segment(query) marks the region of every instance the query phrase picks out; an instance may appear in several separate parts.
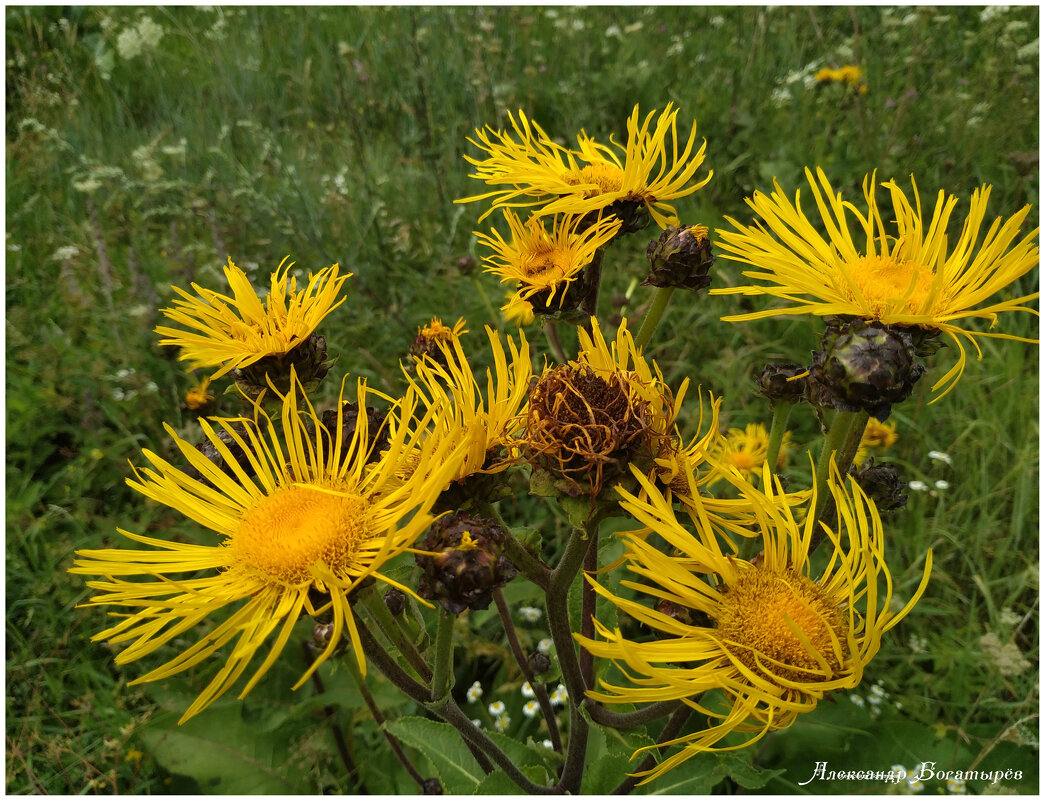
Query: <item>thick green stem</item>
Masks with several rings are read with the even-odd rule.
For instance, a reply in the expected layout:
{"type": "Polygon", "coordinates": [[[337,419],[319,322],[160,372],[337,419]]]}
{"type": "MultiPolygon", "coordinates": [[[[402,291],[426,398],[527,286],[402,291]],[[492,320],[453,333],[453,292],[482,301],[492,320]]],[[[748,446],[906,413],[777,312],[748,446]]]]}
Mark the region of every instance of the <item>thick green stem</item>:
{"type": "Polygon", "coordinates": [[[451,678],[453,671],[453,630],[456,617],[441,609],[439,618],[436,641],[434,670],[431,683],[433,702],[439,702],[449,694],[451,687],[451,678]]]}
{"type": "Polygon", "coordinates": [[[615,713],[600,705],[590,699],[586,699],[585,704],[590,716],[596,723],[618,729],[625,729],[632,728],[649,723],[677,710],[681,701],[661,701],[628,713],[615,713]]]}
{"type": "MultiPolygon", "coordinates": [[[[866,411],[852,412],[837,411],[826,436],[816,469],[815,483],[816,503],[813,513],[816,521],[821,522],[831,496],[829,482],[832,460],[840,475],[844,476],[850,467],[870,415],[866,411]]],[[[818,529],[814,536],[813,548],[822,538],[818,529]]]]}
{"type": "Polygon", "coordinates": [[[408,638],[396,619],[389,610],[384,600],[377,589],[377,585],[373,585],[360,593],[361,600],[364,607],[374,619],[379,628],[404,657],[422,680],[429,681],[432,676],[431,670],[415,646],[408,638]]]}
{"type": "Polygon", "coordinates": [[[774,402],[773,407],[773,417],[769,439],[766,460],[772,472],[776,472],[781,447],[787,428],[787,423],[791,410],[795,404],[790,401],[781,399],[774,402]]]}
{"type": "Polygon", "coordinates": [[[544,322],[543,329],[550,346],[556,358],[559,362],[564,364],[568,361],[558,336],[554,321],[549,319],[544,322]]]}
{"type": "Polygon", "coordinates": [[[589,546],[589,540],[584,529],[574,529],[560,562],[552,573],[546,596],[549,629],[556,649],[567,690],[572,699],[583,699],[586,688],[579,663],[570,624],[567,599],[569,590],[581,567],[589,546]]]}
{"type": "Polygon", "coordinates": [[[570,733],[566,756],[559,781],[555,788],[559,791],[574,795],[579,794],[583,777],[589,730],[588,725],[580,710],[580,701],[570,694],[570,733]]]}
{"type": "Polygon", "coordinates": [[[585,314],[584,324],[586,328],[590,323],[590,317],[597,317],[598,304],[602,277],[602,269],[605,252],[605,246],[596,251],[591,261],[585,269],[585,294],[581,302],[580,307],[585,314]]]}
{"type": "Polygon", "coordinates": [[[648,343],[662,318],[669,301],[674,291],[673,287],[658,287],[655,291],[651,307],[648,311],[635,338],[636,347],[642,348],[648,343]]]}

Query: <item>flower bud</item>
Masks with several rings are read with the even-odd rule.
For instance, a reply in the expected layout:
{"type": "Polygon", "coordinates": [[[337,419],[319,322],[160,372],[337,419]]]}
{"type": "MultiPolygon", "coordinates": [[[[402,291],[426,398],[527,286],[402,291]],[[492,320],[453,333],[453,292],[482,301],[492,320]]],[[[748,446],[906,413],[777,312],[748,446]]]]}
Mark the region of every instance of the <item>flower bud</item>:
{"type": "Polygon", "coordinates": [[[533,676],[539,676],[551,670],[552,666],[551,658],[546,654],[539,651],[534,651],[528,658],[528,666],[533,676]]]}
{"type": "Polygon", "coordinates": [[[405,608],[406,602],[406,596],[402,591],[395,588],[392,588],[385,593],[383,599],[386,606],[393,616],[397,616],[401,614],[405,608]]]}
{"type": "Polygon", "coordinates": [[[783,401],[794,403],[801,401],[804,397],[806,390],[806,383],[805,378],[794,378],[806,372],[807,368],[801,365],[792,363],[766,364],[756,382],[758,393],[772,402],[783,401]]]}
{"type": "Polygon", "coordinates": [[[834,320],[830,323],[823,336],[820,349],[812,354],[810,399],[822,406],[828,405],[846,412],[865,411],[880,421],[887,420],[893,404],[901,402],[909,397],[917,380],[925,373],[925,367],[916,360],[915,348],[910,334],[902,328],[875,322],[834,320]]]}
{"type": "Polygon", "coordinates": [[[686,226],[669,226],[658,239],[650,242],[646,252],[651,271],[642,284],[647,286],[679,288],[695,291],[706,288],[710,285],[709,271],[714,262],[707,227],[700,225],[686,226]]]}
{"type": "Polygon", "coordinates": [[[415,553],[415,560],[422,570],[418,586],[419,597],[439,602],[450,614],[458,614],[466,609],[479,610],[488,608],[492,598],[492,592],[503,586],[517,574],[516,567],[502,554],[508,536],[501,527],[492,521],[463,513],[442,517],[434,523],[417,549],[428,553],[415,553]]]}
{"type": "MultiPolygon", "coordinates": [[[[367,463],[377,461],[382,451],[388,450],[388,435],[384,417],[380,411],[374,407],[366,406],[364,410],[367,418],[367,463]]],[[[341,443],[341,461],[349,457],[349,451],[355,432],[359,415],[359,404],[355,402],[343,402],[341,408],[341,425],[340,429],[341,443]]],[[[332,438],[330,446],[332,453],[335,447],[332,439],[338,435],[338,409],[329,409],[322,412],[320,422],[332,438]]]]}
{"type": "Polygon", "coordinates": [[[435,777],[424,780],[421,787],[422,794],[427,795],[440,795],[444,793],[443,788],[439,778],[435,777]]]}
{"type": "Polygon", "coordinates": [[[908,484],[901,478],[897,467],[892,463],[875,464],[872,456],[861,466],[850,471],[859,486],[875,504],[879,512],[883,512],[901,508],[907,504],[908,497],[903,491],[908,484]]]}
{"type": "MultiPolygon", "coordinates": [[[[223,428],[215,426],[215,435],[228,449],[233,460],[248,476],[255,476],[254,471],[244,450],[235,440],[231,434],[223,428]]],[[[234,471],[209,438],[196,445],[196,449],[217,466],[227,475],[235,480],[239,480],[234,471]]],[[[234,422],[229,425],[237,435],[249,442],[246,425],[238,422],[234,422]]],[[[183,471],[189,477],[209,484],[198,470],[190,465],[183,471]]]]}

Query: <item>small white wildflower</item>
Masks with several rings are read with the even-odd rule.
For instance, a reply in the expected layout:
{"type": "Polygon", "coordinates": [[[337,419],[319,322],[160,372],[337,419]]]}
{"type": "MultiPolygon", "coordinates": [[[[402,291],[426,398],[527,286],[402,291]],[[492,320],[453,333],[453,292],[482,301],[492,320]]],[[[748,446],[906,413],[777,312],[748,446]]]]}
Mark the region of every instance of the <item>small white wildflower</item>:
{"type": "Polygon", "coordinates": [[[117,379],[122,379],[126,378],[135,373],[135,368],[122,368],[116,372],[115,375],[117,379]]]}
{"type": "Polygon", "coordinates": [[[946,490],[950,488],[949,482],[945,480],[938,480],[934,482],[934,487],[939,490],[946,490]]]}
{"type": "Polygon", "coordinates": [[[582,18],[577,18],[571,21],[571,25],[572,29],[577,32],[582,32],[587,28],[587,24],[582,18]]]}
{"type": "Polygon", "coordinates": [[[164,35],[164,29],[147,16],[139,21],[137,28],[138,33],[144,45],[151,49],[155,49],[164,35]]]}
{"type": "Polygon", "coordinates": [[[1016,59],[1021,60],[1032,61],[1037,59],[1039,55],[1039,39],[1035,38],[1034,40],[1020,47],[1016,51],[1016,59]]]}
{"type": "Polygon", "coordinates": [[[622,38],[623,34],[621,28],[615,24],[611,24],[611,25],[607,27],[604,34],[606,38],[622,38]]]}
{"type": "Polygon", "coordinates": [[[888,695],[880,683],[876,683],[870,688],[869,701],[874,704],[880,703],[888,695]]]}
{"type": "Polygon", "coordinates": [[[79,248],[75,245],[68,245],[57,248],[49,259],[57,261],[67,261],[73,258],[79,254],[79,248]]]}
{"type": "Polygon", "coordinates": [[[1009,6],[999,5],[997,6],[987,6],[980,14],[980,18],[981,22],[988,22],[993,19],[1001,16],[1009,12],[1009,6]]]}
{"type": "Polygon", "coordinates": [[[502,715],[506,709],[505,704],[500,700],[492,702],[488,707],[489,714],[495,717],[502,715]]]}
{"type": "Polygon", "coordinates": [[[467,701],[473,703],[478,701],[482,698],[483,690],[479,681],[475,681],[468,689],[466,692],[467,701]]]}
{"type": "Polygon", "coordinates": [[[544,739],[541,744],[544,747],[550,750],[554,748],[553,742],[549,739],[544,739]]]}
{"type": "Polygon", "coordinates": [[[849,696],[851,701],[860,708],[864,708],[865,704],[864,698],[859,695],[853,694],[849,696]]]}
{"type": "Polygon", "coordinates": [[[533,718],[540,712],[540,708],[538,702],[534,700],[532,700],[523,705],[523,714],[528,718],[533,718]]]}
{"type": "Polygon", "coordinates": [[[1013,34],[1026,29],[1028,26],[1027,22],[1020,20],[1013,20],[1005,25],[1004,29],[1004,33],[1011,36],[1013,34]]]}
{"type": "Polygon", "coordinates": [[[120,56],[125,60],[132,60],[142,52],[143,44],[141,37],[136,28],[128,28],[120,32],[117,37],[116,44],[116,48],[120,56]]]}
{"type": "Polygon", "coordinates": [[[524,698],[530,699],[535,698],[535,693],[530,683],[526,682],[522,685],[521,692],[524,698]]]}
{"type": "Polygon", "coordinates": [[[716,15],[711,17],[708,21],[711,27],[718,28],[722,27],[726,21],[724,17],[720,15],[716,15]]]}
{"type": "Polygon", "coordinates": [[[920,764],[909,772],[906,780],[909,788],[914,792],[919,792],[923,789],[924,785],[922,781],[918,778],[921,768],[920,764]]]}
{"type": "Polygon", "coordinates": [[[925,482],[918,480],[913,480],[908,483],[908,486],[911,490],[920,492],[924,492],[929,488],[925,482]]]}
{"type": "Polygon", "coordinates": [[[553,641],[549,638],[542,638],[537,645],[537,649],[540,653],[547,654],[550,652],[553,646],[553,641]]]}
{"type": "Polygon", "coordinates": [[[907,773],[906,768],[900,764],[895,764],[891,766],[890,771],[893,775],[898,777],[902,779],[907,777],[907,773]]]}
{"type": "Polygon", "coordinates": [[[967,790],[965,780],[961,778],[948,778],[946,781],[946,785],[949,791],[953,794],[967,794],[967,790]]]}
{"type": "Polygon", "coordinates": [[[928,648],[928,643],[927,639],[913,633],[908,640],[908,647],[911,652],[917,654],[922,654],[927,652],[928,648]]]}
{"type": "Polygon", "coordinates": [[[73,188],[77,191],[89,195],[101,187],[101,182],[94,178],[89,178],[85,180],[73,183],[73,188]]]}
{"type": "Polygon", "coordinates": [[[1019,675],[1032,667],[1031,663],[1025,659],[1016,643],[1011,641],[1003,645],[997,635],[990,631],[978,639],[978,644],[1002,676],[1009,677],[1019,675]]]}
{"type": "Polygon", "coordinates": [[[952,465],[952,458],[947,453],[936,450],[930,450],[927,455],[929,459],[942,462],[949,465],[952,465]]]}
{"type": "Polygon", "coordinates": [[[111,395],[112,399],[117,401],[121,401],[125,400],[127,396],[125,391],[118,387],[111,390],[111,395]]]}
{"type": "Polygon", "coordinates": [[[635,22],[625,26],[624,31],[627,34],[634,34],[642,30],[644,26],[643,22],[639,21],[635,22]]]}
{"type": "Polygon", "coordinates": [[[495,725],[496,730],[503,733],[510,726],[511,720],[509,716],[505,714],[496,718],[495,725]]]}
{"type": "Polygon", "coordinates": [[[143,389],[143,392],[147,394],[152,394],[158,392],[158,386],[155,382],[150,380],[146,384],[143,389]]]}
{"type": "Polygon", "coordinates": [[[792,99],[790,90],[785,86],[780,86],[773,90],[770,98],[774,106],[778,108],[782,108],[790,104],[792,99]]]}
{"type": "Polygon", "coordinates": [[[1021,616],[1008,607],[1004,607],[999,614],[999,621],[1002,626],[1010,629],[1021,621],[1021,616]]]}
{"type": "Polygon", "coordinates": [[[569,697],[568,693],[564,685],[560,683],[557,686],[550,696],[550,701],[553,706],[559,705],[560,706],[565,704],[569,697]]]}
{"type": "Polygon", "coordinates": [[[519,608],[519,613],[523,620],[530,623],[534,623],[540,620],[543,612],[538,608],[527,606],[519,608]]]}
{"type": "Polygon", "coordinates": [[[472,719],[472,721],[473,725],[477,728],[481,728],[482,726],[481,720],[477,719],[472,719]]]}

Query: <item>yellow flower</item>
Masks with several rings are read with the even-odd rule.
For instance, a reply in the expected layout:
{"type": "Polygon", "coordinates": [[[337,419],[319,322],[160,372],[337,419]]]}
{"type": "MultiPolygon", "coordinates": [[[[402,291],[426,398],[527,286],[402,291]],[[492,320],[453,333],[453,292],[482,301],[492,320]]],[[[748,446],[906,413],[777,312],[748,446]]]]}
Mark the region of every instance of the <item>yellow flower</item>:
{"type": "Polygon", "coordinates": [[[720,247],[726,257],[757,268],[743,273],[761,284],[711,290],[712,294],[770,295],[789,302],[789,306],[722,318],[732,322],[790,314],[847,315],[899,326],[922,328],[929,335],[942,331],[956,343],[959,360],[932,388],[948,387],[940,396],[951,390],[965,368],[966,353],[960,336],[972,343],[982,359],[977,337],[995,337],[1030,342],[1036,341],[1009,334],[967,330],[955,323],[966,318],[986,318],[994,325],[1002,311],[1038,312],[1025,304],[1039,296],[1037,292],[987,305],[987,300],[1038,264],[1037,229],[1015,242],[1031,207],[1025,207],[1006,220],[996,219],[980,240],[990,189],[987,185],[973,192],[969,214],[956,241],[948,240],[947,227],[958,198],[939,193],[931,221],[925,222],[915,186],[915,206],[892,180],[881,185],[890,191],[896,233],[889,233],[877,206],[875,175],[865,178],[863,191],[868,208],[866,215],[834,193],[822,169],[815,175],[805,170],[823,225],[828,233],[826,240],[801,209],[798,193],[791,204],[777,183],[771,197],[758,192],[747,202],[762,220],[749,227],[727,218],[736,231],[718,230],[720,247]],[[856,233],[850,231],[851,219],[856,221],[856,233]]]}
{"type": "Polygon", "coordinates": [[[669,103],[650,130],[656,112],[651,112],[640,122],[638,105],[627,122],[628,139],[624,147],[610,139],[611,146],[600,144],[582,131],[577,138],[579,150],[567,149],[555,142],[520,110],[518,122],[510,116],[515,135],[488,128],[476,131],[478,141],[468,140],[487,153],[486,159],[464,158],[478,169],[471,176],[491,186],[509,187],[455,201],[468,202],[493,198],[493,205],[480,219],[484,219],[495,207],[540,206],[537,215],[567,214],[580,216],[605,209],[620,200],[642,203],[662,228],[679,223],[675,209],[668,201],[688,195],[704,186],[713,175],[710,171],[705,179],[694,182],[694,176],[704,159],[705,141],[695,153],[696,125],[694,121],[687,143],[680,153],[676,125],[677,110],[669,103]]]}
{"type": "Polygon", "coordinates": [[[520,298],[516,292],[510,292],[505,295],[507,301],[501,308],[502,316],[505,323],[515,324],[516,328],[532,324],[535,319],[532,304],[520,298]]]}
{"type": "MultiPolygon", "coordinates": [[[[730,428],[714,455],[715,459],[734,468],[741,474],[747,476],[760,475],[768,454],[769,433],[764,425],[759,423],[749,423],[744,429],[730,428]]],[[[777,464],[772,467],[774,472],[785,465],[790,442],[790,432],[785,432],[777,459],[777,464]]]]}
{"type": "Polygon", "coordinates": [[[854,464],[859,465],[866,461],[872,451],[885,452],[898,440],[895,421],[884,423],[872,417],[868,421],[862,435],[858,450],[854,457],[854,464]]]}
{"type": "MultiPolygon", "coordinates": [[[[640,601],[618,596],[593,581],[596,591],[659,636],[643,643],[626,639],[619,630],[594,621],[599,640],[574,636],[594,656],[614,660],[625,676],[625,685],[602,680],[602,689],[589,691],[591,698],[604,703],[640,703],[679,700],[709,718],[709,728],[670,741],[685,747],[642,775],[648,782],[702,751],[735,749],[751,745],[770,731],[789,727],[799,714],[813,710],[826,693],[858,686],[865,667],[879,650],[882,636],[908,614],[924,591],[932,566],[929,552],[919,587],[899,612],[891,611],[892,579],[884,559],[882,526],[877,510],[852,479],[843,487],[836,469],[830,489],[840,514],[838,531],[824,528],[833,550],[824,573],[813,579],[809,546],[816,527],[810,514],[799,524],[790,507],[738,480],[736,485],[758,510],[758,528],[765,550],[756,563],[740,560],[721,549],[719,537],[707,521],[692,534],[677,519],[671,504],[640,476],[648,491],[645,500],[621,490],[621,505],[661,537],[669,549],[642,536],[625,535],[627,562],[636,579],[620,583],[640,594],[640,601]],[[719,745],[733,731],[752,735],[743,742],[719,745]],[[641,602],[643,594],[662,607],[666,612],[641,602]]],[[[771,474],[765,469],[762,480],[771,487],[771,474]]]]}
{"type": "MultiPolygon", "coordinates": [[[[278,425],[256,404],[253,420],[214,418],[219,429],[201,420],[203,434],[222,460],[216,464],[166,426],[175,446],[199,477],[195,478],[151,451],[143,451],[153,468],[136,469],[129,486],[218,534],[214,544],[199,545],[119,531],[149,549],[79,550],[72,573],[102,577],[86,584],[97,592],[85,605],[111,607],[119,621],[91,639],[130,644],[115,658],[122,665],[150,655],[216,613],[221,619],[178,655],[130,683],[157,681],[210,660],[222,648],[228,653],[223,666],[181,718],[184,723],[232,687],[262,651],[264,656],[239,694],[242,699],[263,676],[285,647],[301,614],[330,614],[333,628],[329,643],[294,686],[298,688],[333,651],[346,633],[362,670],[367,667],[348,595],[368,576],[411,592],[381,572],[390,559],[408,550],[433,519],[429,509],[460,463],[459,447],[453,442],[421,442],[404,427],[389,436],[380,457],[372,452],[366,414],[359,414],[354,432],[343,431],[343,415],[328,430],[292,377],[292,389],[283,399],[278,425]],[[397,477],[407,452],[421,468],[405,483],[397,477]]],[[[410,392],[402,402],[403,413],[412,414],[417,400],[410,392]]],[[[365,408],[365,386],[356,385],[359,408],[365,408]]],[[[338,408],[346,394],[343,383],[338,408]]]]}
{"type": "Polygon", "coordinates": [[[511,232],[511,242],[506,241],[496,229],[489,235],[474,231],[480,243],[491,249],[494,254],[484,258],[487,271],[500,275],[502,283],[512,282],[519,287],[503,311],[517,301],[538,302],[544,306],[552,306],[557,294],[560,308],[570,284],[581,276],[583,270],[592,260],[597,250],[607,244],[620,229],[620,221],[610,216],[578,232],[579,217],[563,217],[555,219],[551,234],[546,230],[540,218],[532,217],[524,224],[512,211],[504,210],[504,216],[511,232]]]}
{"type": "MultiPolygon", "coordinates": [[[[532,371],[529,347],[524,335],[520,330],[518,346],[511,337],[506,337],[509,349],[507,355],[499,335],[491,327],[485,327],[494,356],[494,372],[487,371],[485,387],[477,380],[459,340],[439,343],[443,359],[423,358],[416,363],[414,375],[406,374],[422,408],[432,411],[443,409],[442,413],[427,415],[428,439],[436,441],[458,442],[462,450],[456,469],[447,480],[461,480],[475,473],[490,473],[504,471],[514,459],[516,445],[513,437],[522,424],[520,412],[525,403],[532,371]],[[502,455],[495,452],[501,448],[507,449],[502,455]]],[[[397,415],[408,424],[411,415],[397,415]]]]}
{"type": "Polygon", "coordinates": [[[689,383],[685,379],[675,399],[655,363],[651,370],[622,319],[614,341],[608,345],[595,318],[591,320],[593,335],[578,327],[580,349],[578,358],[566,365],[548,366],[531,390],[523,442],[524,454],[536,465],[550,471],[575,486],[586,483],[593,495],[600,491],[607,476],[627,474],[627,465],[634,459],[644,459],[653,471],[653,459],[671,447],[674,420],[689,383]]]}
{"type": "Polygon", "coordinates": [[[163,337],[159,344],[181,347],[180,360],[188,360],[196,367],[220,367],[210,378],[216,379],[235,369],[242,369],[266,357],[285,355],[307,340],[322,320],[345,299],[337,299],[342,286],[351,273],[339,276],[337,264],[310,275],[307,287],[299,291],[294,277],[287,277],[293,263],[285,259],[271,277],[271,288],[263,303],[243,271],[230,260],[224,270],[232,293],[231,297],[192,284],[198,298],[177,287],[172,287],[180,297],[174,301],[174,307],[161,310],[167,318],[191,331],[161,326],[154,330],[163,337]]]}
{"type": "Polygon", "coordinates": [[[463,317],[458,319],[452,328],[443,324],[439,317],[433,317],[429,323],[424,326],[419,328],[419,332],[418,336],[428,342],[439,340],[447,342],[458,338],[463,334],[469,331],[464,327],[466,323],[463,317]]]}
{"type": "Polygon", "coordinates": [[[817,81],[821,83],[837,82],[842,83],[846,83],[852,86],[856,86],[860,81],[863,75],[863,69],[856,65],[846,65],[838,69],[826,68],[820,69],[814,76],[817,81]]]}
{"type": "Polygon", "coordinates": [[[200,409],[214,400],[214,396],[207,390],[211,382],[211,378],[204,378],[187,391],[185,397],[185,405],[191,411],[195,411],[200,409]]]}

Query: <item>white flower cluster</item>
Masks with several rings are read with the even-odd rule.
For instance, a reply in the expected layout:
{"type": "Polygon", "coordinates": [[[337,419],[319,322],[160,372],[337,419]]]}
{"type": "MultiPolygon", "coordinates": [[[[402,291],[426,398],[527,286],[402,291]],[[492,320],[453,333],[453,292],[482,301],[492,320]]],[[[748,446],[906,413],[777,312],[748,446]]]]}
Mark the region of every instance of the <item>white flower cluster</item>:
{"type": "Polygon", "coordinates": [[[525,622],[534,623],[540,620],[543,614],[541,609],[529,606],[523,606],[518,610],[520,616],[525,622]]]}
{"type": "Polygon", "coordinates": [[[132,60],[143,53],[157,48],[165,33],[163,27],[154,22],[150,17],[144,16],[135,24],[121,31],[118,35],[116,41],[116,48],[121,58],[128,61],[132,60]]]}

